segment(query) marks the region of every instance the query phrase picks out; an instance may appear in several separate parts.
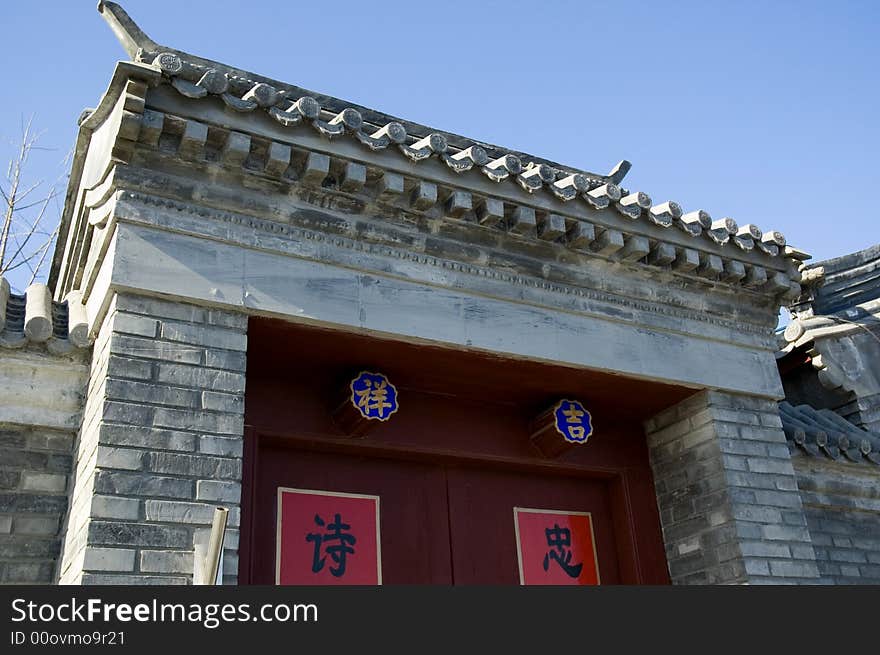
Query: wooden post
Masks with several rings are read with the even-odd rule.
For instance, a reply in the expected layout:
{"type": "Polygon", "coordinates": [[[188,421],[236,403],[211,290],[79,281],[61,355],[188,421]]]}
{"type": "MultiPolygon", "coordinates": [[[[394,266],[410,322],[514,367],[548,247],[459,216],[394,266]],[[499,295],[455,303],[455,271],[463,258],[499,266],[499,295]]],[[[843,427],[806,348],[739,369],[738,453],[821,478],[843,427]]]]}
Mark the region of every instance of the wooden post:
{"type": "Polygon", "coordinates": [[[216,507],[214,513],[211,530],[207,545],[197,544],[194,549],[194,572],[193,585],[213,585],[218,584],[218,576],[220,572],[224,539],[228,518],[228,508],[216,507]]]}

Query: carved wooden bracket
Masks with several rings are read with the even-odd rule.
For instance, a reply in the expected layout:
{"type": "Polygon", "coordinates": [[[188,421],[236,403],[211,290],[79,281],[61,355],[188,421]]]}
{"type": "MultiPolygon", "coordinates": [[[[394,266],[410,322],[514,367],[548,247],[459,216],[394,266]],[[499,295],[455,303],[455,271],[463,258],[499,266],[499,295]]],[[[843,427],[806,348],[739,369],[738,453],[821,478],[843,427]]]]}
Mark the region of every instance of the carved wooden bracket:
{"type": "Polygon", "coordinates": [[[351,437],[363,437],[379,424],[388,420],[399,408],[397,389],[384,374],[367,371],[361,371],[350,379],[340,391],[338,401],[332,414],[333,419],[340,428],[351,437]]]}
{"type": "Polygon", "coordinates": [[[557,458],[568,452],[579,445],[585,444],[593,431],[591,415],[580,401],[566,399],[562,399],[538,415],[530,424],[530,440],[543,455],[550,458],[557,458]]]}

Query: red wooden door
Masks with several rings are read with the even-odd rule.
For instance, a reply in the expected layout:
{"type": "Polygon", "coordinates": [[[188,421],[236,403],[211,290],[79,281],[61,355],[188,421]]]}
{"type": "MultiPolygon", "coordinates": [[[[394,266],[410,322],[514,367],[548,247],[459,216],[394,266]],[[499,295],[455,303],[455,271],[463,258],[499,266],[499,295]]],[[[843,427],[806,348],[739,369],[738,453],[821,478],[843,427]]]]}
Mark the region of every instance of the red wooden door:
{"type": "Polygon", "coordinates": [[[591,515],[601,583],[666,584],[669,579],[642,421],[691,394],[692,390],[542,363],[504,359],[467,352],[292,325],[266,319],[250,319],[245,422],[247,426],[239,578],[243,583],[272,584],[275,580],[277,489],[281,488],[379,496],[382,581],[386,584],[415,583],[519,583],[513,507],[591,515]],[[396,386],[400,395],[400,411],[358,439],[332,418],[351,376],[360,370],[382,371],[396,386]],[[586,445],[555,458],[544,457],[530,442],[532,420],[559,398],[581,398],[588,402],[597,431],[586,445]]]}
{"type": "Polygon", "coordinates": [[[260,449],[254,509],[254,543],[259,544],[253,554],[252,582],[258,584],[273,584],[275,580],[277,491],[279,487],[373,495],[380,496],[380,535],[383,584],[425,583],[430,584],[452,584],[445,474],[442,467],[429,464],[284,448],[270,442],[260,449]]]}
{"type": "Polygon", "coordinates": [[[616,548],[606,481],[585,477],[541,475],[519,471],[501,470],[289,448],[277,440],[270,439],[260,442],[253,509],[253,542],[259,545],[252,555],[251,583],[270,584],[275,582],[277,507],[277,489],[286,487],[330,492],[379,495],[382,580],[386,584],[519,584],[519,574],[513,507],[591,512],[601,581],[612,584],[619,582],[616,548]]]}
{"type": "Polygon", "coordinates": [[[604,584],[618,584],[620,580],[607,486],[605,481],[582,477],[543,476],[520,472],[455,467],[447,470],[447,476],[454,582],[458,584],[520,584],[513,507],[591,513],[600,581],[604,584]]]}

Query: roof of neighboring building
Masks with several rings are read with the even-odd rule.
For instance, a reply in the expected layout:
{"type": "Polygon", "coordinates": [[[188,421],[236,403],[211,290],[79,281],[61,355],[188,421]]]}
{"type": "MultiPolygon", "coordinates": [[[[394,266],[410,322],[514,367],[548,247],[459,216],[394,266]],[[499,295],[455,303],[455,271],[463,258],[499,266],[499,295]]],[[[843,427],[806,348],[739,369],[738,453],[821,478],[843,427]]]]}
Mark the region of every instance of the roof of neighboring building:
{"type": "Polygon", "coordinates": [[[809,268],[824,268],[823,283],[814,288],[812,306],[815,314],[832,314],[868,301],[880,299],[880,242],[866,249],[817,263],[809,268]]]}
{"type": "Polygon", "coordinates": [[[87,348],[91,344],[85,310],[80,301],[78,293],[72,293],[62,302],[53,301],[51,292],[47,286],[39,283],[30,285],[22,295],[12,293],[10,286],[4,278],[0,277],[0,348],[21,348],[30,344],[44,344],[51,353],[62,354],[77,349],[87,348]]]}
{"type": "Polygon", "coordinates": [[[860,331],[880,335],[880,243],[863,250],[813,264],[802,270],[801,280],[803,295],[792,303],[790,308],[795,317],[780,336],[780,350],[785,353],[819,338],[843,335],[860,331]]]}
{"type": "Polygon", "coordinates": [[[779,406],[784,431],[789,442],[809,455],[843,461],[880,465],[880,434],[869,432],[854,425],[830,409],[816,409],[809,405],[794,406],[783,400],[779,406]]]}

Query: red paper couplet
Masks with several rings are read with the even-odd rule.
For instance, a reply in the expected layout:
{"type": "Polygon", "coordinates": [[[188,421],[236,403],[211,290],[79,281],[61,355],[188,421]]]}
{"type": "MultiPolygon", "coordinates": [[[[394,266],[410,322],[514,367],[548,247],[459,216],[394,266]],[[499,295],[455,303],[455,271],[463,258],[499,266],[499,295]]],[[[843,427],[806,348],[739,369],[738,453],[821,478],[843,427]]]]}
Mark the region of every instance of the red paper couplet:
{"type": "Polygon", "coordinates": [[[521,508],[516,507],[514,513],[520,580],[521,585],[599,585],[599,576],[592,522],[590,513],[584,512],[521,508]]]}
{"type": "Polygon", "coordinates": [[[379,496],[312,490],[278,488],[278,511],[276,545],[276,583],[286,585],[381,585],[381,554],[379,528],[379,496]]]}

